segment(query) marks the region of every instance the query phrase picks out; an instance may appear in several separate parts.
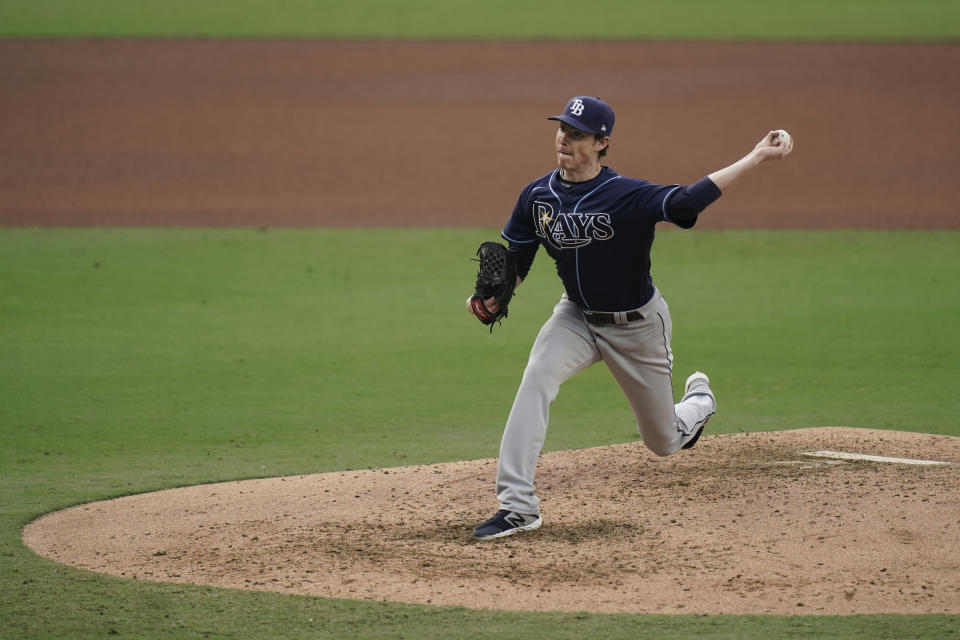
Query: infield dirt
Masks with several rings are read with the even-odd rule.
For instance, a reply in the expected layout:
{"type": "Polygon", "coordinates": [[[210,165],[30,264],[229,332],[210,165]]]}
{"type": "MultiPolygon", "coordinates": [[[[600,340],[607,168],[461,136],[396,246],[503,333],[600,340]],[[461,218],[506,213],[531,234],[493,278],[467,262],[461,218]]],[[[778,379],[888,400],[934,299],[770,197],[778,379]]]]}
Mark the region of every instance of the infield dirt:
{"type": "Polygon", "coordinates": [[[743,156],[769,129],[786,128],[797,142],[794,155],[733,187],[701,220],[699,228],[955,228],[960,226],[956,149],[960,147],[960,84],[949,80],[960,66],[960,45],[916,45],[633,43],[202,41],[76,41],[0,40],[0,169],[0,225],[294,226],[427,225],[501,228],[524,184],[554,168],[553,124],[544,118],[560,111],[571,95],[588,94],[607,98],[618,114],[608,163],[622,174],[664,184],[689,183],[743,156]]]}

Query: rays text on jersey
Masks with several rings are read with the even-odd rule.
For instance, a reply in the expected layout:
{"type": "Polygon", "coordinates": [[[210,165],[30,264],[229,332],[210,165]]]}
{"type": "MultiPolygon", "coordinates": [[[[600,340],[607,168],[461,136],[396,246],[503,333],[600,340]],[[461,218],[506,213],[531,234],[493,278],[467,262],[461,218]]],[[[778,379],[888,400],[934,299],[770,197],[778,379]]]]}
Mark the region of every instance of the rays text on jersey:
{"type": "Polygon", "coordinates": [[[547,240],[551,246],[560,249],[580,248],[590,244],[594,241],[605,241],[615,236],[609,213],[597,212],[555,213],[552,204],[539,201],[533,203],[535,226],[537,235],[547,240]]]}

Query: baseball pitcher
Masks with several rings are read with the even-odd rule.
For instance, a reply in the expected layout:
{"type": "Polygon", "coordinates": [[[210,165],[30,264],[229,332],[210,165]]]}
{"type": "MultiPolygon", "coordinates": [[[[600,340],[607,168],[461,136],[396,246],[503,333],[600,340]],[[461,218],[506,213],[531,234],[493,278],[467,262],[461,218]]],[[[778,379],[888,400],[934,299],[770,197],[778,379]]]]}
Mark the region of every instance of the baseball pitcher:
{"type": "Polygon", "coordinates": [[[502,437],[496,484],[499,509],[495,516],[473,528],[475,539],[490,540],[538,528],[543,523],[534,483],[535,469],[546,435],[549,411],[562,383],[592,364],[604,361],[630,403],[643,443],[657,455],[666,456],[694,446],[718,406],[707,375],[697,370],[687,378],[681,402],[674,404],[672,381],[673,359],[671,348],[672,323],[667,303],[650,276],[650,255],[656,223],[667,222],[688,230],[696,224],[699,215],[739,178],[767,160],[783,158],[792,151],[793,141],[785,131],[770,131],[742,159],[691,184],[665,186],[622,176],[602,163],[610,147],[615,118],[610,105],[596,97],[578,96],[571,98],[561,114],[547,118],[560,122],[554,139],[558,168],[526,185],[501,234],[508,247],[488,242],[479,252],[481,267],[474,293],[466,302],[467,310],[487,325],[503,319],[515,287],[525,278],[540,247],[554,260],[565,291],[534,343],[502,437]]]}

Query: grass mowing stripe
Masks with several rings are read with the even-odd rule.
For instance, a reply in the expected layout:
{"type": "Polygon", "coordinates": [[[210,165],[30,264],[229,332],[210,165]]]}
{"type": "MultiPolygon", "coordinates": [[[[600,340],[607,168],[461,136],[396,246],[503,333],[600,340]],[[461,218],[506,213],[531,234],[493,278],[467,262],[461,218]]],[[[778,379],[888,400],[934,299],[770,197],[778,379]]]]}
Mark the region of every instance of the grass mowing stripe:
{"type": "Polygon", "coordinates": [[[324,0],[168,0],[164,2],[127,2],[123,0],[43,0],[6,0],[0,4],[0,34],[8,36],[209,37],[436,38],[501,38],[775,40],[956,40],[960,35],[960,6],[948,0],[872,0],[810,0],[800,3],[789,0],[730,0],[720,3],[703,0],[680,0],[625,3],[618,0],[594,0],[588,12],[575,0],[531,1],[490,0],[481,4],[464,0],[411,0],[402,4],[386,0],[363,0],[347,3],[324,0]]]}
{"type": "MultiPolygon", "coordinates": [[[[493,456],[532,339],[561,292],[551,263],[540,255],[506,322],[491,335],[461,308],[476,272],[471,256],[480,240],[496,236],[494,230],[14,230],[0,230],[0,412],[0,559],[0,614],[6,622],[0,637],[101,637],[112,631],[135,637],[312,637],[385,637],[385,623],[401,636],[464,638],[480,626],[499,633],[522,628],[529,637],[632,637],[655,628],[659,637],[948,637],[960,627],[958,616],[870,616],[842,618],[682,617],[503,614],[309,599],[114,580],[54,565],[27,552],[17,538],[21,524],[43,512],[83,501],[171,486],[220,480],[493,456]]],[[[677,368],[708,370],[723,404],[711,432],[836,424],[892,427],[957,435],[957,401],[942,390],[958,387],[957,356],[960,301],[952,284],[960,274],[960,232],[674,232],[660,233],[653,253],[654,274],[674,313],[677,368]]],[[[554,407],[548,449],[594,446],[634,438],[627,404],[602,366],[568,382],[554,407]]]]}

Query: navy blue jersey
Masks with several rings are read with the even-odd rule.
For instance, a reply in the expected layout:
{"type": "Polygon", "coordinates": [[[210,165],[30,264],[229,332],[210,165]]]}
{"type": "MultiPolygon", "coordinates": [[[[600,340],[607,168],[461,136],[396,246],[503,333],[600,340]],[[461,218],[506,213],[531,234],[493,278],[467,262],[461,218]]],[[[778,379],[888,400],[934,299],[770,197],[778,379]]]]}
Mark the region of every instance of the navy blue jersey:
{"type": "Polygon", "coordinates": [[[666,220],[687,229],[695,225],[699,212],[721,195],[719,190],[708,177],[689,187],[676,185],[664,186],[638,179],[624,177],[604,166],[596,178],[585,182],[568,182],[562,179],[558,169],[534,181],[523,189],[513,212],[501,234],[517,257],[520,277],[525,277],[540,244],[556,262],[557,271],[571,300],[584,309],[598,311],[623,311],[639,308],[649,301],[654,291],[650,270],[650,255],[656,223],[666,220]]]}

